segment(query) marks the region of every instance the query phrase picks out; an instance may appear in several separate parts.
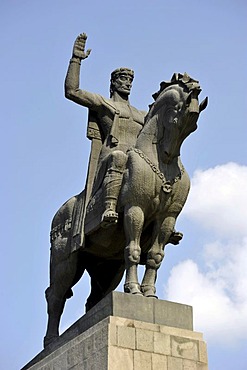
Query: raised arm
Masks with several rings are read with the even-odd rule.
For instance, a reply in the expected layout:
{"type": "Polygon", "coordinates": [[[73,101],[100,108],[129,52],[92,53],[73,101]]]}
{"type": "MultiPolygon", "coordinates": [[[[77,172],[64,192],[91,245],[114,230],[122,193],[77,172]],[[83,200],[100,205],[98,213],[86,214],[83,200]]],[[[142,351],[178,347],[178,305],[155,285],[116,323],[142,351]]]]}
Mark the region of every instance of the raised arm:
{"type": "Polygon", "coordinates": [[[65,97],[73,101],[78,104],[82,105],[89,108],[97,108],[100,103],[97,94],[90,93],[84,90],[79,89],[80,77],[80,71],[81,61],[85,59],[90,55],[91,49],[88,49],[85,53],[85,46],[87,38],[87,35],[84,33],[78,36],[75,41],[72,54],[69,65],[65,81],[65,97]]]}

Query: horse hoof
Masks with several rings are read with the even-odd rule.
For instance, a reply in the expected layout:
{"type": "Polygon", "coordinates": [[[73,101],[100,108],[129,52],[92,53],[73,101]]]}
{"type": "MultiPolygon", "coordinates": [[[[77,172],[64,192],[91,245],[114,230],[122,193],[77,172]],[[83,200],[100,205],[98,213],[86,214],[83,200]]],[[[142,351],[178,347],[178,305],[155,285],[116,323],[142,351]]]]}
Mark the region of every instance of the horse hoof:
{"type": "Polygon", "coordinates": [[[45,336],[44,339],[43,343],[44,347],[45,348],[46,348],[50,345],[56,341],[59,336],[45,336]]]}
{"type": "Polygon", "coordinates": [[[157,297],[154,293],[150,292],[149,294],[148,292],[142,295],[145,297],[158,299],[158,295],[157,297]]]}
{"type": "Polygon", "coordinates": [[[141,286],[141,290],[142,292],[144,297],[154,298],[158,299],[158,298],[155,293],[156,293],[156,288],[153,286],[147,285],[143,285],[141,286]]]}
{"type": "Polygon", "coordinates": [[[124,285],[124,292],[127,293],[137,295],[141,295],[141,296],[143,295],[140,289],[140,285],[137,283],[127,283],[125,284],[124,285]]]}

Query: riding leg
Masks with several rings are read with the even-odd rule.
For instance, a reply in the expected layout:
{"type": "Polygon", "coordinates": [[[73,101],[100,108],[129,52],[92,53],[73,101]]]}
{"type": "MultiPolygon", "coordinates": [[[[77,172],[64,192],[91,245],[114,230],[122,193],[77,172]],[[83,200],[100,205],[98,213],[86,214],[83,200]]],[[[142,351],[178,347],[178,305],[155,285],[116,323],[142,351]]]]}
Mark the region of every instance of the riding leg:
{"type": "Polygon", "coordinates": [[[138,280],[137,271],[137,267],[140,261],[141,250],[140,245],[140,239],[144,222],[144,216],[143,212],[141,208],[137,206],[130,206],[125,209],[124,216],[124,226],[126,238],[125,258],[126,274],[126,278],[124,288],[124,292],[129,293],[142,295],[140,290],[140,286],[138,280]]]}

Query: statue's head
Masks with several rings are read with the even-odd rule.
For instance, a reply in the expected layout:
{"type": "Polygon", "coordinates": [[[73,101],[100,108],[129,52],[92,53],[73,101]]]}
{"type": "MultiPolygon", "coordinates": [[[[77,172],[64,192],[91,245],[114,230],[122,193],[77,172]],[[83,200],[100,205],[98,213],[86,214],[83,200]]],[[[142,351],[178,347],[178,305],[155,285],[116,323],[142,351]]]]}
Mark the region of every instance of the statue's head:
{"type": "Polygon", "coordinates": [[[134,78],[134,71],[128,68],[123,67],[115,70],[111,73],[110,90],[110,97],[112,97],[113,93],[116,91],[120,93],[120,94],[129,95],[131,90],[132,84],[132,82],[134,78]]]}

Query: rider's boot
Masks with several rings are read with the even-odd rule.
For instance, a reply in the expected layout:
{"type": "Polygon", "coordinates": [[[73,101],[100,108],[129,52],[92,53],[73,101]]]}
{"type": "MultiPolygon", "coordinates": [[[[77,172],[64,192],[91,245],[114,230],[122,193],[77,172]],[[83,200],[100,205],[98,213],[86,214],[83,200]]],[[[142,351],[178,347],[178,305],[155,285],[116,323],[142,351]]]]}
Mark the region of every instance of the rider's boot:
{"type": "Polygon", "coordinates": [[[118,220],[118,214],[116,211],[118,198],[122,182],[123,174],[122,172],[111,170],[109,174],[107,174],[104,180],[103,186],[103,190],[105,194],[104,201],[105,210],[104,211],[101,218],[101,227],[105,228],[112,225],[116,224],[118,220]]]}
{"type": "Polygon", "coordinates": [[[118,220],[117,205],[119,195],[122,183],[123,173],[126,167],[127,155],[121,151],[117,150],[111,154],[111,163],[110,167],[107,172],[104,179],[103,184],[104,203],[105,209],[102,215],[100,225],[105,228],[112,225],[116,224],[118,220]]]}

